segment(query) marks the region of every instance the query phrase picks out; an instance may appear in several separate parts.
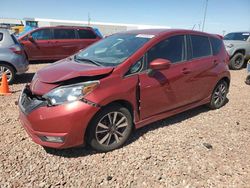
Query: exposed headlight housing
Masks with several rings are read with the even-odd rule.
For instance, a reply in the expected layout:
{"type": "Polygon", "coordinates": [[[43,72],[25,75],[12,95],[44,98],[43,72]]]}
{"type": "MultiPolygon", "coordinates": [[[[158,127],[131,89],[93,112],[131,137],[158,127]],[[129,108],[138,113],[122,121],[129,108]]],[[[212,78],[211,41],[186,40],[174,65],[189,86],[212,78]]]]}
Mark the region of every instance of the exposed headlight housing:
{"type": "Polygon", "coordinates": [[[53,106],[58,105],[69,102],[73,102],[81,99],[88,94],[94,90],[98,86],[100,82],[98,81],[88,81],[90,82],[85,82],[71,85],[63,86],[56,88],[52,90],[48,93],[43,96],[43,98],[47,99],[49,104],[49,105],[53,106]]]}

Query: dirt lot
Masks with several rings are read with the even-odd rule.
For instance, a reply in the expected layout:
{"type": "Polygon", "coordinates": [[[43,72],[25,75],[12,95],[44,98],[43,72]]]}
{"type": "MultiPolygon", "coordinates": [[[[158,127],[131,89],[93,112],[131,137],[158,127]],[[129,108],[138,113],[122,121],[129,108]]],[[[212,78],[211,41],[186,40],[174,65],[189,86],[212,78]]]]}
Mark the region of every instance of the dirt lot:
{"type": "Polygon", "coordinates": [[[105,154],[100,154],[85,148],[78,148],[59,151],[53,150],[48,153],[40,146],[33,143],[19,123],[17,106],[15,105],[24,83],[31,80],[34,72],[47,64],[31,64],[29,73],[18,77],[18,83],[13,85],[11,89],[14,93],[10,96],[0,98],[0,187],[107,187],[229,187],[250,187],[250,86],[245,84],[246,70],[232,71],[232,80],[228,103],[222,108],[211,112],[205,107],[200,107],[181,114],[150,125],[135,132],[125,147],[105,154]]]}

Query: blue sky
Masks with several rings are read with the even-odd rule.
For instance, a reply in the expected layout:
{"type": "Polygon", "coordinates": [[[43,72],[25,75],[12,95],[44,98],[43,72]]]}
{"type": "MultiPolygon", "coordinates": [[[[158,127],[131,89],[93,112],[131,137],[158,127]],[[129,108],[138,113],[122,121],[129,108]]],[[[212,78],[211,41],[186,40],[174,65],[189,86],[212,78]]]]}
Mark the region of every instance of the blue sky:
{"type": "MultiPolygon", "coordinates": [[[[121,1],[117,0],[67,0],[0,0],[0,17],[11,18],[19,18],[30,17],[73,20],[88,20],[88,13],[90,13],[91,21],[138,24],[160,25],[167,26],[174,28],[182,28],[191,29],[194,25],[197,30],[202,23],[206,0],[125,0],[121,1]]],[[[250,0],[208,0],[208,6],[206,23],[205,27],[205,31],[215,33],[222,34],[223,30],[227,32],[243,30],[250,30],[250,0]]]]}

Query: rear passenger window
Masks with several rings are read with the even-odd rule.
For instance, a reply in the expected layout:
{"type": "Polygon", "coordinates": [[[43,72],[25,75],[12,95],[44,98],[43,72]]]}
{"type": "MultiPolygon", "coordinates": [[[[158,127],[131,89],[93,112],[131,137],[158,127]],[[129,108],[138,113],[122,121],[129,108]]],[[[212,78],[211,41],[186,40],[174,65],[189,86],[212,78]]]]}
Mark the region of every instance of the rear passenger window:
{"type": "Polygon", "coordinates": [[[207,56],[211,55],[211,49],[208,37],[195,35],[191,35],[191,41],[193,56],[193,58],[198,58],[207,56]]]}
{"type": "Polygon", "coordinates": [[[0,33],[0,41],[2,41],[3,37],[3,33],[0,33]]]}
{"type": "Polygon", "coordinates": [[[149,50],[147,55],[148,61],[148,63],[158,58],[167,59],[171,61],[172,63],[179,62],[185,60],[185,39],[184,35],[178,35],[180,36],[176,36],[168,38],[162,41],[153,47],[149,50]]]}
{"type": "Polygon", "coordinates": [[[78,32],[79,38],[82,39],[95,39],[96,37],[96,35],[90,30],[79,29],[78,32]]]}
{"type": "Polygon", "coordinates": [[[54,29],[54,39],[74,39],[76,38],[75,34],[75,30],[73,29],[54,29]]]}
{"type": "Polygon", "coordinates": [[[217,55],[219,53],[222,46],[222,40],[215,38],[210,38],[210,40],[212,47],[213,55],[217,55]]]}

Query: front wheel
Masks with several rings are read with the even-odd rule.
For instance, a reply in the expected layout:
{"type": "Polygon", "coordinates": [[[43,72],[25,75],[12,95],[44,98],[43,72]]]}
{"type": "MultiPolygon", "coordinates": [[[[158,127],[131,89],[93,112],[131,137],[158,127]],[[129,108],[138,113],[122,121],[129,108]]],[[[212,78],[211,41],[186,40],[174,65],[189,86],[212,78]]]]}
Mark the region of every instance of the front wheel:
{"type": "Polygon", "coordinates": [[[212,109],[218,109],[220,108],[226,103],[227,95],[229,87],[226,81],[223,80],[219,82],[216,86],[212,94],[211,100],[209,104],[209,107],[212,109]]]}
{"type": "Polygon", "coordinates": [[[241,53],[237,53],[231,58],[230,62],[229,67],[234,70],[238,70],[242,68],[244,64],[244,55],[241,53]]]}
{"type": "Polygon", "coordinates": [[[105,152],[110,151],[116,149],[120,147],[126,142],[130,135],[132,131],[133,126],[132,117],[128,109],[125,108],[119,105],[112,105],[107,107],[106,107],[99,112],[93,119],[90,124],[87,131],[87,143],[94,149],[98,151],[105,152]]]}

